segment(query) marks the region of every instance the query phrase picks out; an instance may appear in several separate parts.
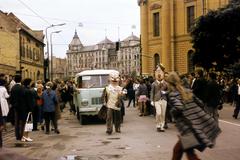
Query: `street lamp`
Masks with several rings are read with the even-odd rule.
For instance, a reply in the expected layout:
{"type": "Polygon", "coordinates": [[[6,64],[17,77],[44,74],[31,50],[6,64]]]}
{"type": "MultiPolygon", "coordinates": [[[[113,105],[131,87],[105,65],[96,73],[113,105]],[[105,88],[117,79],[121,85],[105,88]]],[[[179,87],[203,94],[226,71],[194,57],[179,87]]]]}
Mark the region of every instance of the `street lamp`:
{"type": "Polygon", "coordinates": [[[53,24],[45,28],[47,29],[45,29],[46,37],[47,51],[48,66],[47,67],[47,75],[46,75],[49,80],[50,75],[49,72],[50,74],[49,69],[49,47],[48,38],[47,31],[48,29],[53,27],[66,25],[66,23],[63,23],[59,24],[53,24]]]}
{"type": "Polygon", "coordinates": [[[56,33],[60,33],[62,31],[61,30],[52,32],[51,31],[50,38],[51,52],[51,81],[53,81],[53,52],[52,39],[52,34],[56,33]]]}

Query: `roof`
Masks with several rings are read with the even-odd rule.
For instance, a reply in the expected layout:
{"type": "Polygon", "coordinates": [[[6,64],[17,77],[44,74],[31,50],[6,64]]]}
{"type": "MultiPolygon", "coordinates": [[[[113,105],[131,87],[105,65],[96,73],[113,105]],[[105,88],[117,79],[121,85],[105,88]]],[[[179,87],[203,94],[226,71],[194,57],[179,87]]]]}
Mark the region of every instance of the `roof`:
{"type": "Polygon", "coordinates": [[[109,44],[114,43],[106,37],[104,37],[106,38],[98,43],[99,44],[109,44]]]}
{"type": "Polygon", "coordinates": [[[70,46],[82,46],[82,44],[77,34],[77,32],[75,29],[75,33],[73,38],[70,44],[70,46]]]}
{"type": "Polygon", "coordinates": [[[81,72],[77,74],[76,73],[76,77],[83,76],[98,75],[108,75],[113,72],[119,72],[115,70],[86,70],[81,72]]]}
{"type": "Polygon", "coordinates": [[[139,41],[140,39],[132,33],[132,35],[131,35],[122,41],[139,41]]]}
{"type": "Polygon", "coordinates": [[[44,38],[43,31],[35,31],[30,28],[25,24],[17,17],[12,13],[8,13],[10,14],[7,14],[7,17],[13,21],[16,25],[16,26],[19,30],[23,30],[24,31],[35,39],[43,44],[44,44],[43,39],[44,38]]]}

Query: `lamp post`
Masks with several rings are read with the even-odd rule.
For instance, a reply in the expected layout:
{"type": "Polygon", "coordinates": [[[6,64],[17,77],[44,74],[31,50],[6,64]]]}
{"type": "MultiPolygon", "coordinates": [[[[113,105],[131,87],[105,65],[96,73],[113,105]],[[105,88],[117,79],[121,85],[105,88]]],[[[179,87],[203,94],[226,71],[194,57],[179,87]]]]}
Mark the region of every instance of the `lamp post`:
{"type": "Polygon", "coordinates": [[[53,24],[45,28],[47,29],[45,29],[46,37],[47,51],[47,57],[48,63],[47,68],[46,72],[47,70],[47,74],[45,78],[47,77],[49,80],[50,75],[49,72],[50,74],[49,69],[49,57],[50,59],[49,52],[49,47],[48,38],[47,31],[48,29],[53,27],[66,25],[66,23],[63,23],[59,24],[53,24]]]}
{"type": "Polygon", "coordinates": [[[52,39],[52,35],[55,33],[59,33],[62,31],[61,30],[52,32],[51,31],[50,38],[51,52],[51,81],[53,81],[53,52],[52,39]]]}

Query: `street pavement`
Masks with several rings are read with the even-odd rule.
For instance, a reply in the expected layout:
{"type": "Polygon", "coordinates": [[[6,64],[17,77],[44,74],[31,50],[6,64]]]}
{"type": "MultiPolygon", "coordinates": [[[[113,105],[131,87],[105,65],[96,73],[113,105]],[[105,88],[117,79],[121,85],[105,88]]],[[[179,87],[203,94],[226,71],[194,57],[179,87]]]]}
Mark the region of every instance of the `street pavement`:
{"type": "MultiPolygon", "coordinates": [[[[10,151],[33,159],[42,160],[137,160],[171,160],[172,149],[177,140],[177,131],[174,124],[170,124],[166,132],[157,132],[155,128],[155,120],[153,116],[138,117],[138,112],[136,108],[131,107],[126,109],[126,115],[121,129],[122,133],[114,133],[110,135],[105,134],[106,128],[105,124],[97,122],[96,118],[89,117],[89,123],[84,125],[80,125],[75,115],[70,114],[68,110],[64,110],[61,120],[59,122],[60,134],[58,135],[53,132],[49,135],[45,135],[43,131],[31,132],[29,136],[35,140],[32,142],[17,142],[15,141],[13,129],[10,128],[7,134],[4,134],[4,151],[10,151]]],[[[222,134],[218,137],[216,146],[212,149],[208,149],[202,153],[197,151],[197,153],[202,160],[240,160],[240,141],[239,137],[240,129],[240,119],[233,119],[232,116],[233,108],[229,104],[225,104],[223,110],[220,111],[220,120],[219,124],[222,130],[222,134]]],[[[184,160],[187,160],[184,155],[184,160]]]]}

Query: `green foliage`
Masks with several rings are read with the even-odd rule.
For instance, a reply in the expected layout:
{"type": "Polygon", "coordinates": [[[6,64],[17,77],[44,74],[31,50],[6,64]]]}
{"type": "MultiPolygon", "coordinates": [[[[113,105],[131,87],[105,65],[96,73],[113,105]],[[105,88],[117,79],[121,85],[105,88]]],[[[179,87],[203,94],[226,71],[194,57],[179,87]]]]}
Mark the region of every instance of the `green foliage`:
{"type": "Polygon", "coordinates": [[[196,23],[191,33],[192,39],[193,47],[195,51],[193,58],[193,64],[201,66],[207,70],[214,66],[212,65],[217,63],[216,68],[217,70],[221,70],[226,67],[239,61],[240,55],[240,6],[238,5],[231,4],[224,8],[219,9],[215,11],[209,11],[208,14],[197,19],[196,23]]]}

